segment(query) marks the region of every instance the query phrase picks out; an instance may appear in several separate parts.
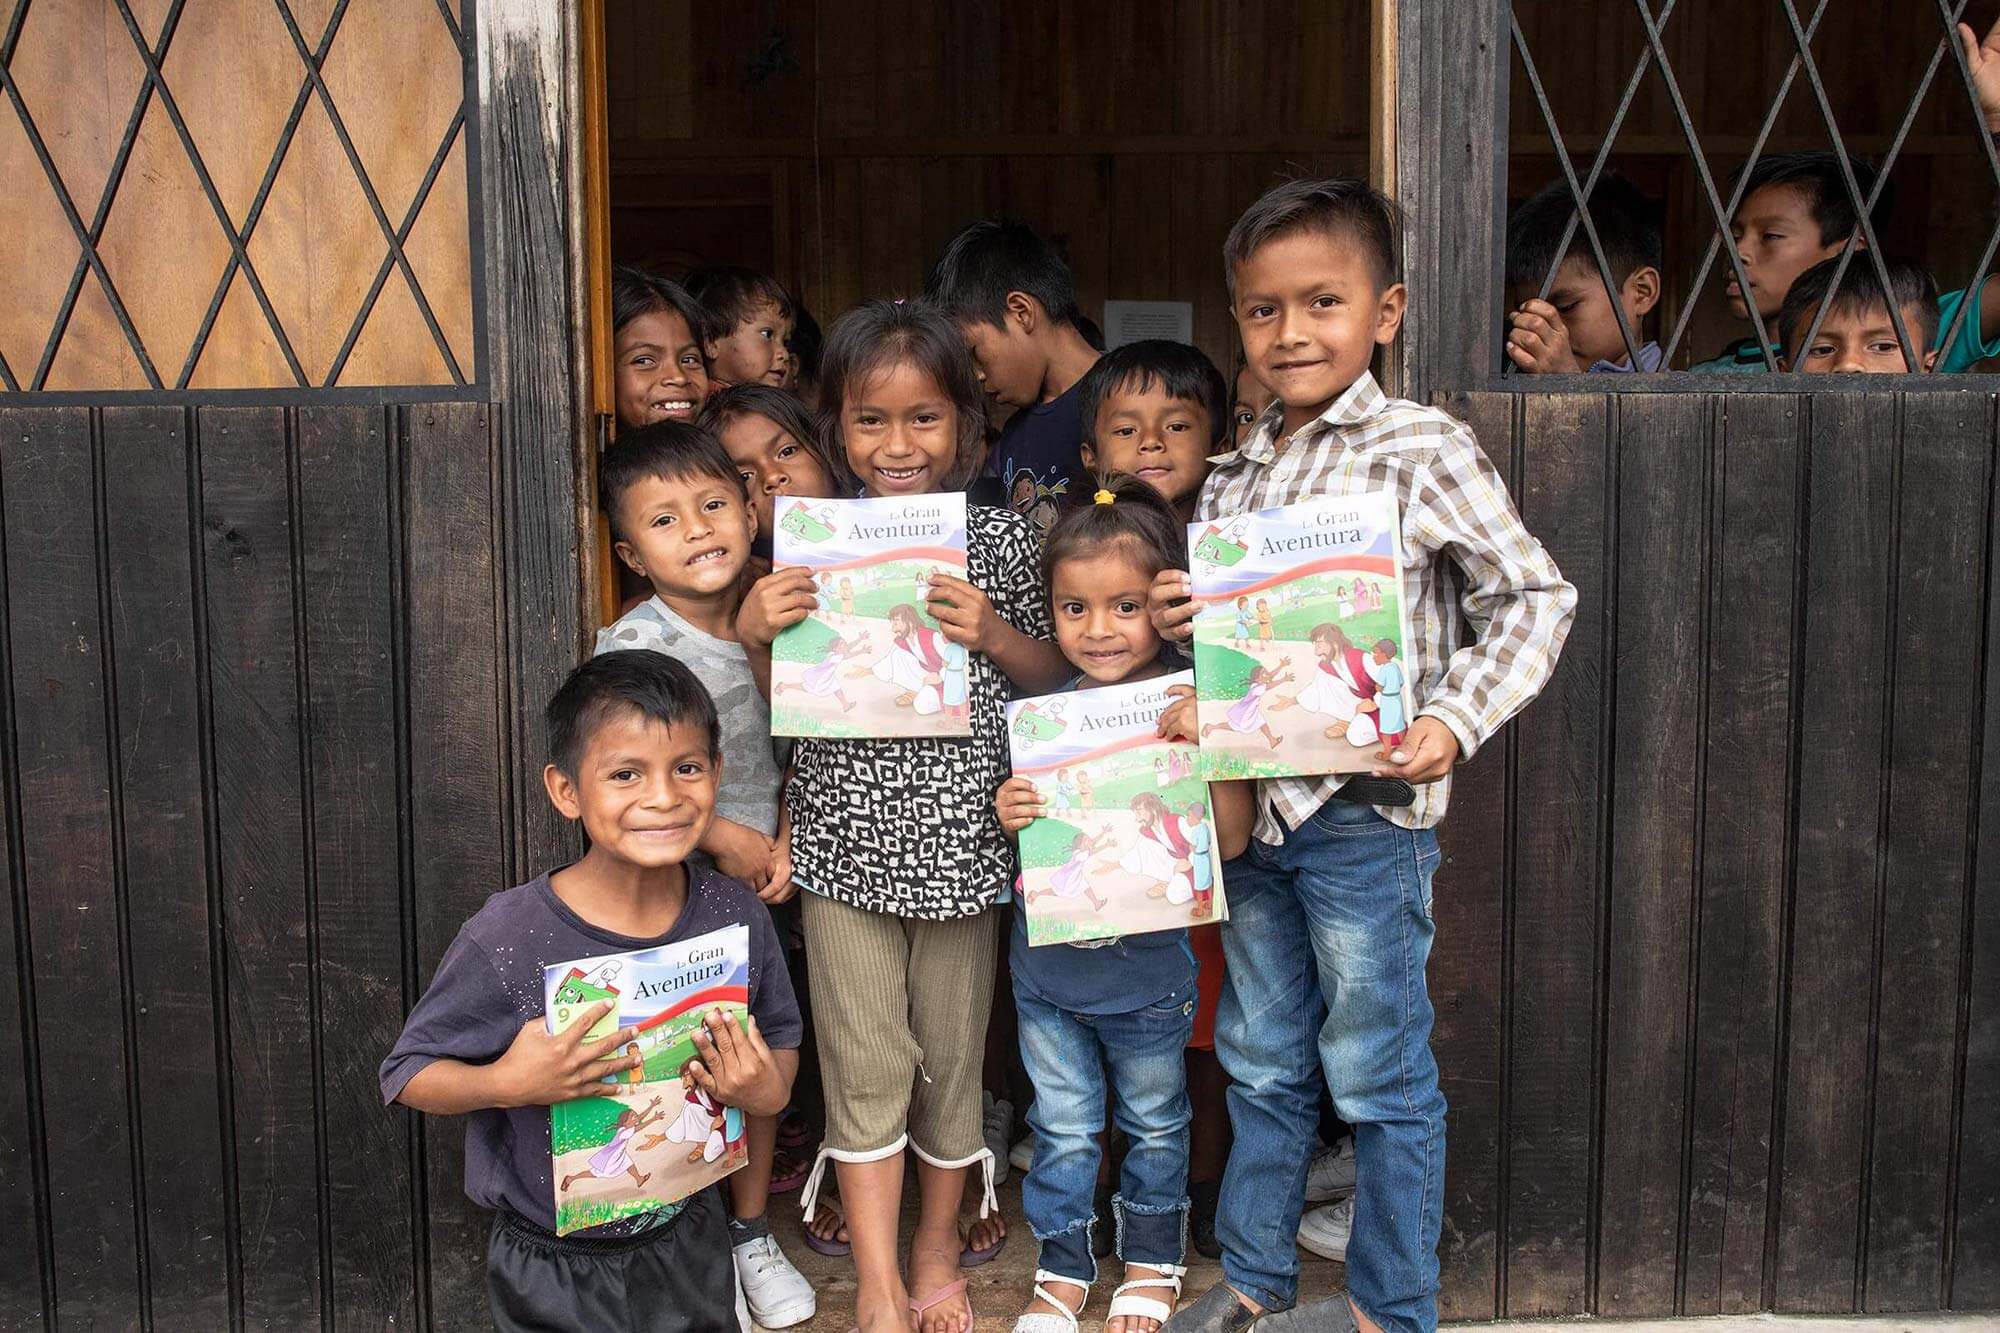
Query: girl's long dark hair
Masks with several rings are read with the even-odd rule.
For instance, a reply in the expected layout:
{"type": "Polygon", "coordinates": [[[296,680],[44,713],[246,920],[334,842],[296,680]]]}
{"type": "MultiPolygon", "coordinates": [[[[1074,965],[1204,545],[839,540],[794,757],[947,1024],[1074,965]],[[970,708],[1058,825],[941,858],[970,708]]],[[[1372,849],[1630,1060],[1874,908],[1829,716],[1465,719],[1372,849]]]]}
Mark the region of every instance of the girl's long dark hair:
{"type": "Polygon", "coordinates": [[[844,467],[836,466],[817,430],[810,413],[794,394],[768,384],[742,383],[723,388],[709,398],[700,415],[700,423],[718,436],[729,423],[741,417],[754,415],[768,420],[789,434],[811,453],[831,480],[845,475],[844,467]]]}
{"type": "Polygon", "coordinates": [[[1154,575],[1167,568],[1185,568],[1185,529],[1170,505],[1150,484],[1120,472],[1098,478],[1093,493],[1059,515],[1043,544],[1044,581],[1050,580],[1057,565],[1064,560],[1085,557],[1112,543],[1129,543],[1154,575]],[[1109,502],[1096,503],[1095,494],[1109,494],[1109,502]]]}
{"type": "Polygon", "coordinates": [[[859,484],[849,466],[841,426],[844,404],[895,362],[910,363],[934,381],[953,404],[957,418],[957,438],[953,465],[941,488],[949,490],[964,488],[979,462],[985,434],[985,401],[969,351],[955,323],[935,307],[916,301],[868,300],[838,317],[828,331],[820,362],[820,437],[850,494],[859,484]]]}

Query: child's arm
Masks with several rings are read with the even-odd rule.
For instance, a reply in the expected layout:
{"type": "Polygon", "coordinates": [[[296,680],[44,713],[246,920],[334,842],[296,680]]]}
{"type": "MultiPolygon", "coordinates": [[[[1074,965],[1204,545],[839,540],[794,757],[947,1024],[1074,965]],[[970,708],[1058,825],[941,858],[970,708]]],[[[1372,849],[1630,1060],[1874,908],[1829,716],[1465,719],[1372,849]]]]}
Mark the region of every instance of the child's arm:
{"type": "Polygon", "coordinates": [[[1214,816],[1217,848],[1224,860],[1235,859],[1247,849],[1255,825],[1254,780],[1208,783],[1209,797],[1214,816]]]}
{"type": "Polygon", "coordinates": [[[644,1057],[607,1058],[636,1037],[633,1029],[620,1029],[600,1041],[584,1042],[584,1034],[613,1007],[607,1000],[589,1007],[565,1032],[550,1036],[541,1017],[523,1024],[505,1054],[487,1064],[440,1057],[423,1067],[405,1083],[396,1100],[420,1112],[454,1116],[475,1110],[553,1104],[593,1094],[604,1076],[640,1067],[644,1057]]]}
{"type": "Polygon", "coordinates": [[[756,830],[717,815],[696,846],[708,853],[722,873],[740,880],[760,894],[772,882],[775,857],[775,841],[756,830]]]}
{"type": "Polygon", "coordinates": [[[1538,694],[1553,670],[1572,620],[1578,595],[1537,540],[1527,531],[1500,477],[1468,431],[1460,426],[1446,439],[1431,465],[1413,481],[1406,531],[1416,531],[1420,547],[1455,560],[1466,578],[1459,603],[1479,637],[1450,657],[1437,684],[1422,692],[1421,706],[1400,748],[1379,753],[1375,774],[1423,784],[1443,776],[1538,694]]]}
{"type": "Polygon", "coordinates": [[[768,698],[770,694],[770,647],[779,631],[805,619],[817,604],[813,594],[813,578],[810,570],[802,566],[794,566],[774,572],[752,585],[739,607],[736,620],[738,640],[743,646],[759,690],[768,698]]]}
{"type": "Polygon", "coordinates": [[[763,1039],[753,1014],[740,1026],[734,1016],[717,1009],[707,1015],[693,1037],[700,1056],[686,1067],[700,1087],[719,1102],[754,1116],[776,1116],[784,1111],[798,1067],[797,1050],[771,1050],[763,1039]]]}
{"type": "MultiPolygon", "coordinates": [[[[791,833],[791,816],[789,804],[781,798],[778,833],[773,843],[770,877],[765,886],[757,891],[759,898],[769,905],[782,904],[795,896],[798,887],[792,882],[791,833]]],[[[789,783],[791,775],[788,771],[785,781],[789,783]]]]}
{"type": "Polygon", "coordinates": [[[996,814],[1003,829],[1012,837],[1018,838],[1019,832],[1036,819],[1046,814],[1047,808],[1031,779],[1020,776],[1010,776],[999,789],[995,801],[996,814]]]}
{"type": "Polygon", "coordinates": [[[970,650],[986,654],[1015,685],[1036,694],[1058,690],[1068,679],[1072,670],[1053,641],[1037,639],[1015,628],[998,613],[988,596],[968,581],[939,573],[931,577],[927,606],[948,639],[970,650]]]}

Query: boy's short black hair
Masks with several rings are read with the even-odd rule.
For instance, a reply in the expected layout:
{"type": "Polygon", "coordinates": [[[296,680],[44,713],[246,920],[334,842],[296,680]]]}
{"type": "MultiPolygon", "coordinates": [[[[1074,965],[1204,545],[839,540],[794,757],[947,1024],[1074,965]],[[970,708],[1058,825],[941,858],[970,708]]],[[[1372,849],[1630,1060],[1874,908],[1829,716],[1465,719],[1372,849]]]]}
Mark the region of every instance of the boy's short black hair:
{"type": "Polygon", "coordinates": [[[611,290],[614,333],[642,315],[664,311],[678,314],[687,324],[706,361],[706,344],[715,334],[711,317],[700,303],[680,284],[630,265],[619,265],[613,269],[611,290]]]}
{"type": "Polygon", "coordinates": [[[602,652],[575,668],[550,700],[544,712],[550,762],[568,777],[576,778],[579,762],[593,734],[608,718],[622,711],[630,711],[667,726],[692,725],[705,733],[711,758],[720,753],[718,716],[712,698],[693,672],[677,659],[647,648],[602,652]]]}
{"type": "Polygon", "coordinates": [[[1096,418],[1105,400],[1119,390],[1148,391],[1157,385],[1167,397],[1197,405],[1209,414],[1210,446],[1218,445],[1230,432],[1229,391],[1218,369],[1200,349],[1173,340],[1149,339],[1126,344],[1101,356],[1081,380],[1080,405],[1085,442],[1097,447],[1096,418]]]}
{"type": "Polygon", "coordinates": [[[972,223],[952,238],[926,278],[924,297],[959,321],[976,320],[1004,328],[1007,293],[1018,290],[1034,298],[1055,323],[1077,325],[1081,314],[1070,269],[1051,244],[1022,222],[997,217],[972,223]]]}
{"type": "Polygon", "coordinates": [[[1388,196],[1361,180],[1351,178],[1295,179],[1272,187],[1240,216],[1228,233],[1223,250],[1225,278],[1230,296],[1234,298],[1236,273],[1255,251],[1280,238],[1307,231],[1342,236],[1359,245],[1366,253],[1381,291],[1402,281],[1398,239],[1401,223],[1400,209],[1388,196]]]}
{"type": "MultiPolygon", "coordinates": [[[[1773,186],[1789,186],[1804,196],[1819,231],[1819,242],[1822,246],[1845,241],[1858,227],[1860,218],[1846,187],[1840,156],[1828,149],[1770,154],[1760,157],[1745,174],[1740,167],[1732,180],[1743,179],[1742,199],[1746,201],[1756,190],[1773,186]]],[[[1861,197],[1865,200],[1878,178],[1875,168],[1863,159],[1851,155],[1846,159],[1854,174],[1861,197]]],[[[1869,217],[1877,229],[1885,224],[1892,210],[1894,195],[1893,184],[1885,186],[1869,217]]]]}
{"type": "Polygon", "coordinates": [[[776,306],[781,318],[796,318],[794,303],[788,291],[770,275],[739,265],[707,265],[690,272],[685,281],[685,289],[708,313],[711,338],[726,338],[743,321],[751,317],[759,305],[767,302],[776,306]]]}
{"type": "MultiPolygon", "coordinates": [[[[1905,328],[1919,357],[1935,343],[1940,323],[1936,280],[1928,271],[1911,262],[1884,256],[1889,282],[1887,297],[1870,255],[1857,252],[1828,304],[1828,313],[1853,314],[1869,310],[1916,309],[1916,321],[1905,328]]],[[[1803,350],[1798,346],[1832,287],[1839,261],[1837,257],[1822,261],[1800,274],[1792,283],[1783,302],[1772,335],[1781,341],[1794,365],[1803,350]]]]}
{"type": "MultiPolygon", "coordinates": [[[[1647,199],[1632,182],[1615,172],[1601,176],[1589,197],[1589,215],[1609,266],[1612,286],[1622,284],[1634,271],[1646,267],[1659,268],[1663,261],[1662,236],[1647,199]]],[[[1510,290],[1537,291],[1559,262],[1556,250],[1577,209],[1566,182],[1558,180],[1549,184],[1518,206],[1508,218],[1506,284],[1510,290]]],[[[1561,260],[1579,257],[1595,271],[1587,234],[1579,218],[1561,260]]]]}
{"type": "Polygon", "coordinates": [[[603,454],[599,466],[599,500],[617,539],[627,536],[617,530],[619,502],[625,492],[642,480],[653,478],[671,480],[710,477],[725,481],[742,493],[744,486],[741,475],[714,433],[705,426],[691,422],[670,420],[651,423],[621,435],[603,454]]]}

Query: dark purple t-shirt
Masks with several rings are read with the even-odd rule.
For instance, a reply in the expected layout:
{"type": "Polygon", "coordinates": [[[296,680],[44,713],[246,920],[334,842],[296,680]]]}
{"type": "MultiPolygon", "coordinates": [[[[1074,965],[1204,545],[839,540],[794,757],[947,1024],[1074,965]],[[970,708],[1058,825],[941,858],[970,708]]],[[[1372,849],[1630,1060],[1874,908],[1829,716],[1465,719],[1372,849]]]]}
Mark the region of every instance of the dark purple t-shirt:
{"type": "MultiPolygon", "coordinates": [[[[688,899],[672,929],[656,939],[631,938],[590,925],[560,900],[547,875],[495,895],[463,926],[445,953],[430,986],[417,1003],[379,1074],[384,1103],[393,1103],[416,1072],[442,1058],[485,1064],[505,1053],[525,1023],[544,1016],[544,967],[582,958],[649,948],[689,939],[738,923],[749,926],[749,1009],[771,1049],[797,1049],[803,1027],[779,940],[767,908],[746,886],[704,864],[691,863],[688,899]]],[[[477,1110],[466,1115],[465,1190],[481,1207],[510,1210],[549,1230],[555,1228],[549,1113],[546,1107],[477,1110]]],[[[659,1220],[651,1213],[578,1234],[609,1235],[640,1229],[659,1220]]]]}
{"type": "Polygon", "coordinates": [[[1002,503],[1033,522],[1039,536],[1045,537],[1059,512],[1090,497],[1084,493],[1085,477],[1080,454],[1083,437],[1080,380],[1056,398],[1016,410],[1002,429],[988,457],[985,473],[1000,483],[1002,503]]]}

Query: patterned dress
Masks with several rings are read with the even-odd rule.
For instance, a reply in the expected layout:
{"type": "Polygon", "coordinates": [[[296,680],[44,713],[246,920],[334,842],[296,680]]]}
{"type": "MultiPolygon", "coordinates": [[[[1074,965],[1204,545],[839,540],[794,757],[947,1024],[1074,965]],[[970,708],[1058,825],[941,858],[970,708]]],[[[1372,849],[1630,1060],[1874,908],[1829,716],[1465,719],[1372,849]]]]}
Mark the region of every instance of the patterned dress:
{"type": "MultiPolygon", "coordinates": [[[[794,752],[796,769],[786,794],[793,819],[794,878],[805,889],[865,910],[939,920],[975,915],[998,901],[1014,874],[1013,850],[994,813],[993,796],[1010,771],[1004,712],[1012,687],[1000,669],[984,654],[969,654],[966,670],[972,729],[970,737],[799,741],[794,752]]],[[[1016,629],[1040,640],[1053,637],[1041,567],[1039,539],[1028,521],[1008,510],[972,505],[967,512],[967,580],[986,594],[998,614],[1016,629]]]]}

